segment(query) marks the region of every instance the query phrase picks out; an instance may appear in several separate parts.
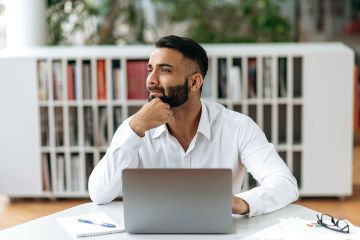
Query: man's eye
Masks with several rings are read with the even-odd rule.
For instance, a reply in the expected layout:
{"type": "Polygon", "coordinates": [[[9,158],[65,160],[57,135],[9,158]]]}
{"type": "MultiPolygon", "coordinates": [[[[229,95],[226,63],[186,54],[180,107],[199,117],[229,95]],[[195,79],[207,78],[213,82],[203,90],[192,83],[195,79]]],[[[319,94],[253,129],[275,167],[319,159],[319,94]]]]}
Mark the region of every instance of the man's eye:
{"type": "Polygon", "coordinates": [[[171,70],[166,68],[161,69],[162,72],[171,72],[171,70]]]}
{"type": "Polygon", "coordinates": [[[152,71],[152,69],[148,69],[148,73],[151,73],[152,71]]]}

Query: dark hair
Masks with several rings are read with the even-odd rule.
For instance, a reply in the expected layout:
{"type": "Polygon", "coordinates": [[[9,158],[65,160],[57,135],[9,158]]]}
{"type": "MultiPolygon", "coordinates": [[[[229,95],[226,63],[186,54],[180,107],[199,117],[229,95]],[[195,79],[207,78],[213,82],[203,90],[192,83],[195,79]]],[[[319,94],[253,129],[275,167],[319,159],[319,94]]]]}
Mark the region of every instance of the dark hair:
{"type": "Polygon", "coordinates": [[[201,75],[202,75],[204,79],[208,69],[208,59],[207,54],[203,47],[192,39],[185,37],[181,37],[173,35],[169,35],[161,38],[154,44],[158,48],[167,48],[176,50],[181,53],[182,53],[184,57],[194,61],[199,65],[201,75]]]}

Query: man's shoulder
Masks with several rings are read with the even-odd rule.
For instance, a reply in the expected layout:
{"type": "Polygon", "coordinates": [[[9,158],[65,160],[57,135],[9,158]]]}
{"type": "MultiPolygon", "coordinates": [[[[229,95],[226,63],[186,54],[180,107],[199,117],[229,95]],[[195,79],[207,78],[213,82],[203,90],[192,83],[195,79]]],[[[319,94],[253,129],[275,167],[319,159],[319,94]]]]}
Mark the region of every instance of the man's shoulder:
{"type": "Polygon", "coordinates": [[[202,99],[203,104],[206,106],[209,116],[210,120],[215,121],[217,120],[227,122],[233,122],[242,123],[246,122],[251,121],[251,118],[244,114],[231,110],[216,102],[210,100],[206,100],[202,99]]]}

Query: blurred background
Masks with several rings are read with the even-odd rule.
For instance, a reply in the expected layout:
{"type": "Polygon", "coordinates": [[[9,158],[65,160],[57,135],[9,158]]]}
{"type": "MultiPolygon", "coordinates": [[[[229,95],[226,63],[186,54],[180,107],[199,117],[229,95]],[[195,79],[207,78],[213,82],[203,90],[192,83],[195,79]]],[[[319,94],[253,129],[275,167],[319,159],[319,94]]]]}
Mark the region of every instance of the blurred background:
{"type": "Polygon", "coordinates": [[[152,43],[161,36],[172,34],[186,35],[202,43],[233,43],[256,42],[299,42],[322,41],[341,41],[351,45],[356,45],[359,39],[360,27],[359,13],[360,7],[360,0],[222,0],[183,0],[179,1],[163,0],[72,0],[62,1],[58,0],[30,1],[21,0],[17,1],[0,0],[0,47],[11,46],[16,37],[12,26],[24,29],[17,29],[17,36],[27,33],[29,38],[21,40],[24,45],[111,45],[152,43]],[[27,31],[30,24],[37,28],[27,31]],[[25,19],[29,20],[24,24],[25,19]]]}
{"type": "MultiPolygon", "coordinates": [[[[154,43],[160,37],[171,34],[187,36],[201,43],[213,43],[217,44],[234,43],[342,42],[355,52],[354,83],[353,145],[353,192],[351,197],[319,197],[301,198],[297,203],[321,212],[328,212],[338,217],[347,218],[355,224],[360,225],[360,168],[359,99],[359,78],[357,72],[357,67],[360,50],[360,0],[183,0],[177,1],[163,0],[10,0],[0,0],[0,49],[8,49],[19,52],[21,48],[41,46],[86,46],[115,45],[122,46],[154,43]]],[[[0,219],[13,219],[5,221],[0,220],[0,229],[8,227],[88,201],[88,199],[56,199],[59,201],[47,201],[47,199],[13,199],[0,195],[0,219]]]]}

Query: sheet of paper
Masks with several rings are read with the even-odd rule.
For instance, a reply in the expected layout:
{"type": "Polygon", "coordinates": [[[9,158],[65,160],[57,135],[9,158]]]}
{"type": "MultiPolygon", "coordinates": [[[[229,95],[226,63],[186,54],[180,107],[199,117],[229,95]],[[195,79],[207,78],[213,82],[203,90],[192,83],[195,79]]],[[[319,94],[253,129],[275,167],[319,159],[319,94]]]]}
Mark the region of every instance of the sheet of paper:
{"type": "Polygon", "coordinates": [[[285,219],[279,219],[279,223],[262,230],[244,239],[247,240],[257,240],[261,239],[274,240],[304,240],[302,239],[311,240],[324,240],[322,239],[331,240],[360,240],[360,228],[351,224],[350,225],[350,234],[341,233],[327,229],[318,224],[317,224],[315,220],[306,220],[298,218],[287,218],[285,219]]]}

